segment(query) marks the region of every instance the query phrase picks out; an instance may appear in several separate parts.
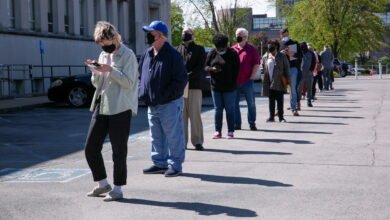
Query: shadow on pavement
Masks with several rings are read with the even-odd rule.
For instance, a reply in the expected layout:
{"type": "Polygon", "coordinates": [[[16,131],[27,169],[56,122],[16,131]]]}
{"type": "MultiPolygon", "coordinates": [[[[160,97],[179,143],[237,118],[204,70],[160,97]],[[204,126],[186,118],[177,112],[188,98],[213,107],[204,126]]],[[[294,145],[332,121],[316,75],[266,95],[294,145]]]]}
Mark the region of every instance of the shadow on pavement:
{"type": "Polygon", "coordinates": [[[236,137],[233,139],[244,140],[253,141],[266,142],[277,143],[281,143],[285,142],[297,144],[314,144],[313,142],[304,140],[299,140],[281,139],[272,139],[250,138],[242,138],[236,137]]]}
{"type": "Polygon", "coordinates": [[[269,187],[291,187],[294,185],[282,183],[280,182],[267,180],[257,179],[245,177],[225,176],[221,176],[205,174],[184,173],[180,176],[185,177],[196,178],[201,180],[202,181],[213,182],[218,183],[239,184],[255,185],[259,185],[269,187]]]}
{"type": "Polygon", "coordinates": [[[312,134],[334,134],[330,132],[311,131],[307,131],[293,130],[273,130],[259,129],[258,131],[274,133],[295,133],[312,134]]]}
{"type": "Polygon", "coordinates": [[[342,113],[347,112],[354,112],[356,111],[344,110],[328,110],[320,109],[322,110],[312,109],[305,109],[305,111],[321,112],[337,113],[344,112],[342,113]]]}
{"type": "Polygon", "coordinates": [[[228,153],[236,155],[252,155],[250,154],[257,155],[292,155],[292,153],[278,152],[260,151],[249,151],[237,150],[233,150],[215,149],[210,149],[208,148],[203,151],[205,152],[211,152],[224,153],[228,153]]]}
{"type": "Polygon", "coordinates": [[[296,121],[294,122],[289,122],[287,123],[298,124],[317,124],[321,125],[319,124],[324,125],[349,125],[345,123],[331,122],[306,122],[300,121],[296,121]]]}
{"type": "Polygon", "coordinates": [[[167,207],[175,209],[194,211],[200,215],[207,216],[224,214],[228,216],[237,217],[257,217],[257,213],[254,211],[248,209],[244,209],[226,206],[215,205],[211,204],[195,202],[168,202],[156,201],[140,199],[128,199],[124,199],[117,201],[123,203],[128,203],[138,205],[143,205],[163,207],[167,207]]]}
{"type": "Polygon", "coordinates": [[[314,106],[317,108],[335,108],[350,109],[358,109],[363,107],[349,106],[314,106]]]}
{"type": "Polygon", "coordinates": [[[321,115],[307,115],[303,114],[299,116],[302,117],[310,117],[325,118],[332,118],[347,119],[364,119],[364,117],[352,116],[335,116],[327,115],[329,116],[321,115]]]}

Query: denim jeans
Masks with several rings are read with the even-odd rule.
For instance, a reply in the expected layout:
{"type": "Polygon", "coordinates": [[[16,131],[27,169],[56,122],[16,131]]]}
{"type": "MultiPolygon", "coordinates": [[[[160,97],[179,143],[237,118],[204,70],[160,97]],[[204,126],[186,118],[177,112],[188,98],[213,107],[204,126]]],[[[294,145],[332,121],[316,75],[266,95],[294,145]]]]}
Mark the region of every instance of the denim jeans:
{"type": "Polygon", "coordinates": [[[332,83],[331,74],[333,74],[332,69],[333,68],[324,68],[323,72],[324,84],[324,89],[326,90],[330,90],[328,89],[333,88],[332,83]]]}
{"type": "Polygon", "coordinates": [[[182,171],[182,164],[185,158],[184,130],[183,123],[183,99],[182,97],[166,104],[154,106],[149,106],[148,111],[148,116],[151,135],[152,146],[151,153],[151,158],[155,166],[163,168],[171,167],[178,171],[182,171]]]}
{"type": "Polygon", "coordinates": [[[222,131],[223,109],[225,109],[226,113],[226,118],[228,126],[228,132],[234,132],[234,107],[235,103],[236,91],[230,92],[220,92],[212,91],[212,96],[214,104],[215,112],[214,118],[215,122],[215,129],[218,133],[222,131]]]}
{"type": "Polygon", "coordinates": [[[240,94],[244,94],[247,104],[248,108],[248,112],[247,116],[249,125],[251,126],[255,126],[256,116],[256,110],[255,97],[253,85],[253,80],[249,80],[245,85],[237,85],[236,99],[235,102],[235,111],[234,124],[237,126],[241,126],[242,123],[241,118],[240,105],[239,107],[240,98],[240,94]]]}
{"type": "Polygon", "coordinates": [[[298,84],[299,76],[298,69],[295,67],[291,67],[290,70],[290,83],[291,81],[290,88],[290,104],[292,112],[297,111],[298,92],[298,84]]]}

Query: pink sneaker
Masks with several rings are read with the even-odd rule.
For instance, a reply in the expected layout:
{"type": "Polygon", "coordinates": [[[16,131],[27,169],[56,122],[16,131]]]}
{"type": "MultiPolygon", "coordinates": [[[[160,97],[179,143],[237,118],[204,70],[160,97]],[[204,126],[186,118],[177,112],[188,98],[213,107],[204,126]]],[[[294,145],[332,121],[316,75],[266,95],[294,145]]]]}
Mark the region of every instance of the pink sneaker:
{"type": "Polygon", "coordinates": [[[229,139],[233,139],[234,137],[234,133],[232,132],[228,132],[227,137],[229,139]]]}
{"type": "Polygon", "coordinates": [[[222,136],[220,132],[215,132],[212,138],[214,139],[218,139],[222,138],[222,136]]]}

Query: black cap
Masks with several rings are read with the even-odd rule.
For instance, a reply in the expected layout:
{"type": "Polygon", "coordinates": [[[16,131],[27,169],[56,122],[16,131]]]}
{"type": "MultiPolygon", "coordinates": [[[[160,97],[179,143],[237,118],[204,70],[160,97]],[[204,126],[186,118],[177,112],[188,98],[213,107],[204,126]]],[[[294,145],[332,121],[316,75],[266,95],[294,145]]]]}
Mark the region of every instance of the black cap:
{"type": "Polygon", "coordinates": [[[288,28],[284,28],[280,30],[280,33],[284,33],[288,32],[288,28]]]}

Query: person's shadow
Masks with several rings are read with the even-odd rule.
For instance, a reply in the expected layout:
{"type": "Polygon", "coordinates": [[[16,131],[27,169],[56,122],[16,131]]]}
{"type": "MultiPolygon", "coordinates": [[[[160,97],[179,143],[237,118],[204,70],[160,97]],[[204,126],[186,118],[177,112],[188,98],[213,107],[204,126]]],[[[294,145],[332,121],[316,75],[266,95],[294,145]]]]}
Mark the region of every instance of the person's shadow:
{"type": "Polygon", "coordinates": [[[138,205],[145,205],[163,207],[169,207],[175,209],[193,211],[201,215],[207,216],[225,214],[228,216],[237,217],[257,217],[257,212],[247,209],[238,208],[226,206],[216,205],[204,203],[194,202],[168,202],[156,201],[140,199],[130,199],[124,198],[124,199],[117,201],[123,203],[128,203],[138,205]]]}
{"type": "Polygon", "coordinates": [[[270,187],[289,187],[293,186],[293,185],[275,181],[259,179],[250,178],[246,177],[224,176],[211,175],[207,174],[206,174],[184,173],[180,176],[185,177],[196,178],[205,181],[219,183],[240,184],[258,185],[270,187]]]}

